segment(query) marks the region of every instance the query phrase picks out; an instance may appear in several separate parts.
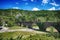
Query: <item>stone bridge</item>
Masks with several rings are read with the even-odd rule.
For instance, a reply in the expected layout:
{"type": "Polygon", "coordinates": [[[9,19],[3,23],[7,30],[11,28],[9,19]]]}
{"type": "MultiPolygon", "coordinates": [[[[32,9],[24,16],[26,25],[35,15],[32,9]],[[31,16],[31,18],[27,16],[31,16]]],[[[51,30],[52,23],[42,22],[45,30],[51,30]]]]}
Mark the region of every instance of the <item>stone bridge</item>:
{"type": "Polygon", "coordinates": [[[57,29],[57,30],[60,34],[60,22],[19,22],[18,25],[19,23],[21,27],[22,24],[25,28],[27,25],[28,28],[32,28],[33,23],[37,24],[37,25],[41,31],[46,31],[46,28],[52,26],[56,29],[57,29]]]}
{"type": "Polygon", "coordinates": [[[60,22],[44,22],[40,23],[38,24],[40,25],[36,24],[38,25],[40,30],[45,31],[46,31],[46,28],[51,26],[55,28],[55,30],[56,28],[59,33],[60,31],[60,22]]]}

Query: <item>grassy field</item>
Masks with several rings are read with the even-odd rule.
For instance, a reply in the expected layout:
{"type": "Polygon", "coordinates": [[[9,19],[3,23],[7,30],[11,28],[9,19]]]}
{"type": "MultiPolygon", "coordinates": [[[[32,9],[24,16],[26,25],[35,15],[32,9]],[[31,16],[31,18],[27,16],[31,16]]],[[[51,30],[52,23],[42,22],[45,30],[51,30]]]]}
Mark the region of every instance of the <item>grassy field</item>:
{"type": "Polygon", "coordinates": [[[0,39],[1,37],[4,38],[8,38],[8,39],[12,37],[13,38],[15,38],[21,35],[27,37],[25,36],[33,34],[33,32],[29,32],[20,31],[16,32],[8,32],[0,33],[0,39]]]}
{"type": "Polygon", "coordinates": [[[15,32],[8,32],[0,33],[0,40],[60,40],[60,36],[57,34],[56,36],[56,33],[52,34],[51,33],[45,34],[37,34],[33,32],[26,32],[22,31],[19,31],[15,32]],[[57,37],[57,35],[58,35],[58,36],[57,37]]]}

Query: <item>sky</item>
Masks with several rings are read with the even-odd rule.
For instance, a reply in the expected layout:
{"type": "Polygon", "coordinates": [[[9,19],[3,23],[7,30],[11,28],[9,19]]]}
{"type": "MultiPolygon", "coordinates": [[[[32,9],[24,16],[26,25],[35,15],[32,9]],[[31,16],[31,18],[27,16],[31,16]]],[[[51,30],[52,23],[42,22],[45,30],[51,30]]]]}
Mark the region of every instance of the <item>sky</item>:
{"type": "Polygon", "coordinates": [[[34,11],[41,10],[60,10],[60,0],[0,0],[0,9],[17,9],[30,10],[34,11]]]}

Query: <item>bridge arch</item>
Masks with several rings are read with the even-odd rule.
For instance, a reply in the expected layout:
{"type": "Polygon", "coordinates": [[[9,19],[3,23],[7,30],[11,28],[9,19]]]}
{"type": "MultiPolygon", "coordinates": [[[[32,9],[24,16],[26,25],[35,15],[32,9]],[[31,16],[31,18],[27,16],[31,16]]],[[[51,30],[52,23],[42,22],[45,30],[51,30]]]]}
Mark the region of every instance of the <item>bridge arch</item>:
{"type": "Polygon", "coordinates": [[[39,30],[44,31],[46,31],[46,28],[52,26],[60,33],[60,22],[38,22],[37,24],[39,28],[39,30]]]}
{"type": "MultiPolygon", "coordinates": [[[[46,28],[52,26],[60,33],[60,22],[35,22],[36,24],[39,28],[39,30],[44,31],[46,31],[46,28]]],[[[32,28],[32,26],[34,22],[19,22],[19,23],[24,25],[27,26],[29,27],[27,28],[32,28]]]]}

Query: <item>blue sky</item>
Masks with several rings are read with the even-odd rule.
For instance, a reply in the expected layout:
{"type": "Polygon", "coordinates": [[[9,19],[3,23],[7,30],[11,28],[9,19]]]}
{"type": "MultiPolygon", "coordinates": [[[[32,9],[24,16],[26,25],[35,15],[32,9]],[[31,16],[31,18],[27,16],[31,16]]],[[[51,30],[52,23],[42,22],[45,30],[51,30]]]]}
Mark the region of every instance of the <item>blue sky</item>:
{"type": "Polygon", "coordinates": [[[10,9],[10,8],[14,9],[18,9],[29,10],[35,10],[33,11],[42,10],[60,10],[60,0],[0,0],[0,9],[10,9]]]}

